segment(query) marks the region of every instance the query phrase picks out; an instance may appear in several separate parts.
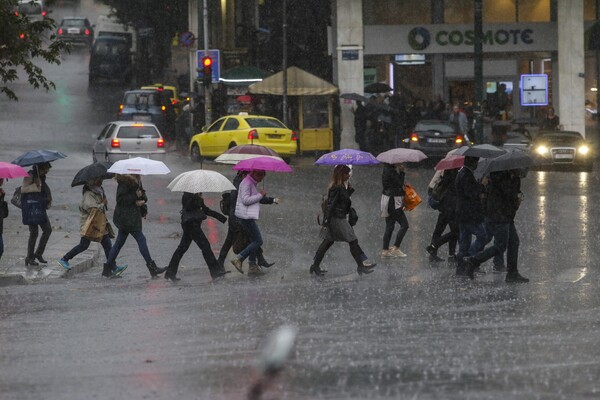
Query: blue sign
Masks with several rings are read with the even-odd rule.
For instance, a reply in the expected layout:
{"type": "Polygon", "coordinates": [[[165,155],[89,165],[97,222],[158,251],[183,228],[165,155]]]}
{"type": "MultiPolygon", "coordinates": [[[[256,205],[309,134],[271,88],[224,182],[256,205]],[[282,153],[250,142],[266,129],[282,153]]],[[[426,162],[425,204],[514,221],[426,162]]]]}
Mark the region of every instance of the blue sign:
{"type": "Polygon", "coordinates": [[[185,46],[191,46],[194,42],[196,38],[195,37],[193,33],[188,31],[189,32],[184,32],[180,34],[179,39],[179,41],[180,45],[185,46]]]}
{"type": "Polygon", "coordinates": [[[548,76],[545,74],[522,74],[520,82],[521,106],[548,106],[548,76]]]}
{"type": "Polygon", "coordinates": [[[213,60],[212,67],[212,83],[218,83],[220,79],[220,50],[215,49],[208,50],[208,54],[203,50],[197,50],[197,78],[201,80],[204,76],[202,72],[202,60],[205,56],[209,56],[213,60]]]}

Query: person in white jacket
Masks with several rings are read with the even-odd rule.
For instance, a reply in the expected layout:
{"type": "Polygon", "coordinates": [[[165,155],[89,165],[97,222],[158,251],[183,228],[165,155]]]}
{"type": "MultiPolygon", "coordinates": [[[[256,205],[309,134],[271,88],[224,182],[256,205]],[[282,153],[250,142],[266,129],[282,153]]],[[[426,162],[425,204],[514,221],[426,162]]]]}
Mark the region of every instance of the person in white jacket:
{"type": "Polygon", "coordinates": [[[247,233],[251,241],[231,262],[238,271],[243,273],[242,264],[245,259],[249,257],[249,275],[262,275],[264,273],[256,261],[256,251],[262,246],[263,242],[260,230],[257,223],[260,211],[260,203],[267,204],[279,204],[279,199],[268,197],[265,189],[258,190],[257,184],[263,180],[266,174],[264,170],[254,170],[244,178],[240,184],[238,192],[238,196],[235,208],[235,214],[243,228],[247,233]]]}

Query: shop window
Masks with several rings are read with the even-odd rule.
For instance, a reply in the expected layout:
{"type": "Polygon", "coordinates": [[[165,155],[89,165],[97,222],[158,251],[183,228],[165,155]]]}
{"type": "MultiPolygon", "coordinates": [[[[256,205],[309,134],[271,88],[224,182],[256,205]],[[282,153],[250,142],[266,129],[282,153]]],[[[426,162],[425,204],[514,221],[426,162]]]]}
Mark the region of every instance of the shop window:
{"type": "MultiPolygon", "coordinates": [[[[483,20],[484,23],[520,22],[543,22],[550,21],[550,0],[483,0],[482,4],[483,20]]],[[[473,24],[474,0],[454,0],[445,2],[444,17],[444,22],[450,24],[473,24]]],[[[595,0],[585,0],[587,4],[595,0]]]]}

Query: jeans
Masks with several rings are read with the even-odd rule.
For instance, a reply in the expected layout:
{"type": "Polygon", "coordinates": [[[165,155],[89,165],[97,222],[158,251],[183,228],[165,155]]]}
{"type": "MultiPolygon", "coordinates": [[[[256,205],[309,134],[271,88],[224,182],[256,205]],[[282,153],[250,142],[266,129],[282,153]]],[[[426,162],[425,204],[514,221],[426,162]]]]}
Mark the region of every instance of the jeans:
{"type": "Polygon", "coordinates": [[[142,231],[129,232],[127,231],[119,230],[114,244],[110,252],[107,260],[107,264],[114,269],[116,265],[116,259],[121,249],[125,243],[129,234],[136,240],[139,250],[144,259],[147,265],[153,261],[151,257],[147,246],[146,239],[142,231]]]}
{"type": "Polygon", "coordinates": [[[486,225],[489,233],[494,240],[493,245],[488,247],[483,250],[473,254],[473,257],[479,265],[493,257],[502,256],[505,251],[507,252],[507,272],[517,272],[518,256],[518,251],[520,243],[519,237],[515,227],[514,222],[509,223],[487,223],[486,225]]]}
{"type": "Polygon", "coordinates": [[[243,261],[248,257],[251,264],[256,263],[256,254],[258,249],[262,246],[263,242],[262,238],[261,233],[256,220],[252,219],[239,219],[240,223],[249,236],[251,241],[252,242],[237,255],[243,261]]]}
{"type": "MultiPolygon", "coordinates": [[[[91,242],[90,240],[82,236],[79,244],[74,247],[66,254],[62,258],[63,260],[68,261],[84,251],[87,250],[91,242]]],[[[106,257],[108,260],[112,245],[111,241],[108,235],[104,235],[102,238],[101,243],[106,257]]]]}
{"type": "Polygon", "coordinates": [[[210,273],[213,278],[219,275],[221,268],[212,251],[210,243],[201,229],[201,223],[197,222],[193,222],[182,225],[183,231],[183,235],[177,248],[173,254],[168,267],[169,274],[175,275],[182,257],[186,253],[190,246],[193,240],[201,250],[204,259],[209,269],[210,273]]]}
{"type": "Polygon", "coordinates": [[[483,249],[486,243],[488,243],[487,235],[485,225],[482,223],[459,223],[459,251],[457,257],[457,268],[460,269],[464,267],[463,257],[477,253],[483,249]],[[471,242],[473,234],[476,238],[475,241],[471,242]]]}
{"type": "MultiPolygon", "coordinates": [[[[385,232],[383,238],[383,249],[387,251],[395,226],[396,222],[400,224],[400,228],[397,234],[394,244],[395,247],[399,247],[403,239],[409,228],[409,224],[406,216],[404,212],[401,208],[392,210],[393,211],[389,212],[389,216],[385,218],[386,225],[385,232]]],[[[390,203],[392,203],[394,199],[390,199],[390,203]]]]}
{"type": "MultiPolygon", "coordinates": [[[[358,267],[362,267],[363,261],[367,259],[359,245],[357,240],[353,240],[355,241],[349,242],[350,250],[352,256],[357,264],[358,267]]],[[[333,245],[334,241],[324,239],[317,250],[314,259],[313,265],[319,267],[321,262],[329,248],[333,245]]]]}
{"type": "Polygon", "coordinates": [[[43,224],[39,225],[42,230],[42,234],[36,251],[35,247],[38,235],[38,225],[29,225],[29,231],[30,233],[28,243],[27,258],[30,259],[34,258],[34,256],[42,256],[45,250],[47,243],[52,232],[52,227],[48,218],[43,224]]]}

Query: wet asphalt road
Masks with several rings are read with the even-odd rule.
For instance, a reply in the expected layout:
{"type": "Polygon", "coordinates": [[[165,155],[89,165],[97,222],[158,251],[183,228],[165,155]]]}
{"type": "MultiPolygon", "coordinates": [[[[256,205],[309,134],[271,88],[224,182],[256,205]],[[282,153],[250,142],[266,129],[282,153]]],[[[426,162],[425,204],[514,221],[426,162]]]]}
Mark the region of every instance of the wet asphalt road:
{"type": "MultiPolygon", "coordinates": [[[[256,359],[262,339],[283,322],[297,325],[299,332],[293,356],[265,398],[308,399],[589,399],[600,397],[600,340],[599,251],[598,166],[593,173],[532,172],[523,181],[524,202],[516,217],[521,241],[520,272],[532,280],[528,285],[507,285],[499,274],[479,275],[473,282],[455,278],[448,264],[430,265],[425,252],[437,213],[422,205],[409,214],[410,229],[400,249],[409,254],[406,259],[381,262],[378,258],[385,223],[378,216],[381,167],[355,167],[353,181],[355,186],[354,205],[360,217],[356,232],[364,251],[379,264],[373,274],[358,278],[346,244],[335,244],[323,261],[329,272],[322,282],[310,278],[307,270],[319,242],[316,221],[320,197],[325,191],[330,169],[312,166],[310,157],[294,161],[294,174],[268,174],[265,185],[270,194],[282,197],[280,206],[263,206],[260,220],[268,259],[277,263],[264,277],[253,280],[234,271],[222,282],[213,285],[198,248],[192,246],[182,261],[179,283],[173,284],[162,279],[151,280],[131,237],[126,244],[118,261],[131,265],[121,279],[100,279],[100,267],[66,280],[0,288],[0,391],[2,399],[207,399],[241,399],[256,376],[256,359]]],[[[91,138],[114,116],[122,88],[105,86],[94,92],[87,91],[86,51],[65,55],[63,66],[47,68],[59,87],[56,92],[45,93],[18,86],[19,104],[1,98],[0,134],[5,145],[0,148],[0,159],[7,162],[30,148],[49,147],[68,153],[69,157],[55,163],[48,180],[56,200],[51,215],[55,229],[46,254],[51,260],[61,256],[50,245],[59,235],[77,238],[79,190],[68,187],[74,172],[91,161],[91,138]]],[[[173,172],[169,175],[143,178],[150,198],[150,214],[144,226],[151,253],[160,266],[167,263],[179,240],[179,195],[164,188],[176,174],[199,166],[173,152],[166,161],[173,172]]],[[[410,168],[407,178],[423,196],[432,173],[431,167],[410,168]]],[[[217,253],[227,226],[209,218],[204,229],[217,253]]],[[[208,162],[203,166],[234,176],[229,167],[208,162]]],[[[105,186],[113,205],[116,184],[109,180],[105,186]]],[[[218,196],[206,195],[209,206],[218,208],[218,196]]],[[[4,185],[12,191],[15,181],[4,185]]]]}

